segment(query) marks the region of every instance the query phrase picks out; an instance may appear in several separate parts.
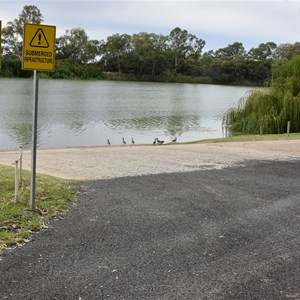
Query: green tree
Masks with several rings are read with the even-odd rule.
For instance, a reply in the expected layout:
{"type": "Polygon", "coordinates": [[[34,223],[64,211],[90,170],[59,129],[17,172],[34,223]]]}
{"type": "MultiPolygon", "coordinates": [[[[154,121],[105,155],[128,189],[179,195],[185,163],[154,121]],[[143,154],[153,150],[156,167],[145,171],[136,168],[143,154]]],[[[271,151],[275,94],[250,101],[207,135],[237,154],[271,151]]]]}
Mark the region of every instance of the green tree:
{"type": "Polygon", "coordinates": [[[68,31],[67,29],[65,34],[57,39],[56,44],[56,55],[57,59],[72,59],[77,63],[81,63],[83,64],[91,62],[95,62],[95,61],[100,53],[101,42],[94,40],[89,40],[88,36],[83,28],[74,28],[68,31]]]}
{"type": "Polygon", "coordinates": [[[248,60],[250,59],[246,60],[246,68],[247,72],[246,79],[250,82],[259,84],[263,84],[268,82],[271,78],[272,74],[272,61],[268,60],[248,60]]]}
{"type": "Polygon", "coordinates": [[[149,34],[142,31],[141,33],[133,35],[132,40],[132,44],[133,46],[131,60],[134,67],[135,73],[140,78],[143,74],[150,75],[152,80],[158,74],[163,72],[166,64],[166,59],[165,54],[167,37],[162,35],[158,35],[153,33],[149,34]]]}
{"type": "Polygon", "coordinates": [[[218,49],[214,52],[210,51],[203,56],[205,62],[210,64],[206,67],[206,74],[211,77],[214,81],[218,83],[228,83],[226,84],[235,83],[241,83],[247,79],[247,67],[245,57],[246,52],[244,47],[242,43],[237,42],[230,44],[226,47],[218,49]]]}
{"type": "Polygon", "coordinates": [[[271,59],[275,59],[277,56],[277,47],[276,43],[272,42],[267,42],[269,43],[262,43],[256,48],[251,48],[248,53],[248,59],[259,61],[271,59]]]}
{"type": "Polygon", "coordinates": [[[125,63],[126,55],[130,52],[132,47],[131,40],[131,36],[127,34],[115,34],[108,37],[106,41],[103,45],[101,52],[102,56],[101,61],[104,64],[105,68],[111,71],[116,71],[121,73],[125,63]]]}
{"type": "Polygon", "coordinates": [[[297,42],[293,44],[288,43],[279,45],[278,48],[277,53],[279,58],[281,59],[285,59],[290,60],[293,56],[298,55],[300,55],[300,42],[297,42]]]}
{"type": "Polygon", "coordinates": [[[238,42],[234,42],[236,43],[230,44],[226,47],[216,50],[215,55],[216,57],[220,57],[224,58],[233,59],[239,57],[245,57],[246,52],[244,47],[242,43],[238,42]]]}
{"type": "Polygon", "coordinates": [[[208,76],[209,74],[210,66],[212,62],[214,59],[214,51],[212,50],[209,51],[204,53],[201,58],[199,62],[199,66],[198,70],[199,70],[197,75],[204,76],[208,76]]]}
{"type": "Polygon", "coordinates": [[[169,35],[170,49],[173,55],[174,63],[174,74],[176,75],[180,70],[184,63],[185,59],[192,57],[195,59],[199,59],[203,48],[205,45],[205,40],[199,39],[194,35],[190,34],[187,30],[183,30],[177,27],[171,31],[169,35]]]}
{"type": "Polygon", "coordinates": [[[4,55],[14,55],[21,59],[22,53],[23,34],[24,24],[27,23],[40,24],[43,20],[43,16],[38,8],[34,5],[25,5],[22,11],[19,15],[19,18],[14,19],[13,21],[9,21],[3,29],[2,33],[3,39],[2,41],[3,45],[3,49],[4,55]]]}
{"type": "Polygon", "coordinates": [[[152,33],[150,37],[151,40],[153,45],[154,50],[154,54],[152,58],[151,73],[151,77],[153,78],[157,75],[163,73],[168,66],[167,51],[167,45],[168,37],[163,35],[159,35],[152,33]]]}

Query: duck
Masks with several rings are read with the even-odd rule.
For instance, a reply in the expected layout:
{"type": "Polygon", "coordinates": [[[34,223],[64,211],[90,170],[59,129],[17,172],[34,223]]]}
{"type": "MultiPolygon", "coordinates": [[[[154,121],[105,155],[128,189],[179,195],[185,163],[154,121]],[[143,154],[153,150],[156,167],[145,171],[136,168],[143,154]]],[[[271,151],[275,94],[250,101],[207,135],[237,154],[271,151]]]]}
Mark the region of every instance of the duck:
{"type": "Polygon", "coordinates": [[[172,138],[172,142],[176,142],[177,141],[177,137],[176,136],[173,140],[172,138]]]}
{"type": "Polygon", "coordinates": [[[131,140],[132,144],[135,144],[135,142],[132,137],[131,140]]]}
{"type": "Polygon", "coordinates": [[[164,141],[162,141],[158,139],[157,138],[157,143],[161,145],[162,143],[163,145],[164,141]]]}
{"type": "Polygon", "coordinates": [[[110,147],[111,144],[109,139],[107,139],[107,143],[110,147]]]}
{"type": "Polygon", "coordinates": [[[125,146],[126,144],[126,142],[124,138],[122,138],[122,141],[125,146]]]}

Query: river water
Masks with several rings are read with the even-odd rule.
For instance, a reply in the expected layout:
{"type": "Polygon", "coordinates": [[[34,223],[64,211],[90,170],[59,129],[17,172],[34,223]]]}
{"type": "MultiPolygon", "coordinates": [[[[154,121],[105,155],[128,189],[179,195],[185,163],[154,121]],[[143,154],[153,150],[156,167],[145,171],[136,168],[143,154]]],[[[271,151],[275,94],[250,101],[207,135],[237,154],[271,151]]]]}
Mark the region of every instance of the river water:
{"type": "MultiPolygon", "coordinates": [[[[227,109],[236,105],[239,99],[245,95],[250,89],[249,87],[239,87],[212,85],[192,84],[129,82],[101,81],[58,80],[39,79],[38,129],[38,146],[43,148],[106,145],[108,138],[112,145],[122,145],[122,137],[130,145],[132,137],[136,144],[151,144],[156,137],[167,142],[177,136],[177,142],[181,142],[211,138],[223,137],[222,124],[222,118],[227,109]]],[[[21,146],[30,148],[32,141],[33,80],[34,79],[6,79],[0,78],[0,149],[15,149],[21,146]]]]}

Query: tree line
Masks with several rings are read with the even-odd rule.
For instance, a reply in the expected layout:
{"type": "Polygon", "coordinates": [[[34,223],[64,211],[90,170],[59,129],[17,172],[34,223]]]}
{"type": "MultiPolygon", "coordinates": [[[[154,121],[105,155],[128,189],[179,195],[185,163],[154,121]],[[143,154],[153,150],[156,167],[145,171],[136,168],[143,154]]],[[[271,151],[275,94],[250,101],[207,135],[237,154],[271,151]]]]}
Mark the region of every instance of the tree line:
{"type": "MultiPolygon", "coordinates": [[[[56,39],[56,64],[55,71],[47,75],[53,78],[103,78],[119,80],[139,80],[181,82],[218,83],[223,84],[248,84],[257,85],[270,81],[272,72],[272,63],[291,60],[294,55],[300,54],[300,43],[277,45],[273,42],[262,43],[257,47],[246,51],[242,43],[236,42],[214,51],[210,50],[204,53],[205,41],[184,29],[176,27],[167,35],[143,32],[130,35],[117,33],[107,37],[105,41],[91,40],[83,28],[75,28],[68,30],[61,36],[56,39]]],[[[21,70],[22,47],[23,37],[23,27],[25,23],[39,24],[43,22],[43,15],[35,5],[26,5],[16,19],[7,23],[2,32],[3,61],[0,76],[5,77],[30,77],[33,72],[21,70]]]]}

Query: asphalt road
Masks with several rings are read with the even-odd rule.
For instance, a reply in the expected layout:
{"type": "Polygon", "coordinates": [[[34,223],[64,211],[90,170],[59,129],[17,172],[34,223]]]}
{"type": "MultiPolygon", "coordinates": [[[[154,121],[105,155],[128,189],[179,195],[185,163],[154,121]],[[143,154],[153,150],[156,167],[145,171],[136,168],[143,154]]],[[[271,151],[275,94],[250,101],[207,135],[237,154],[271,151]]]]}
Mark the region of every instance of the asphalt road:
{"type": "Polygon", "coordinates": [[[71,206],[68,213],[50,223],[50,228],[35,235],[31,242],[18,249],[6,251],[0,263],[0,299],[50,299],[54,300],[133,299],[181,299],[300,299],[300,160],[285,161],[247,161],[243,165],[221,169],[203,170],[189,172],[149,175],[83,182],[85,193],[79,196],[77,203],[71,206]]]}

